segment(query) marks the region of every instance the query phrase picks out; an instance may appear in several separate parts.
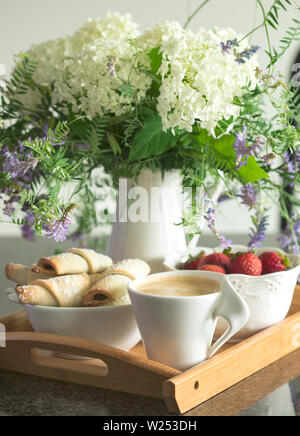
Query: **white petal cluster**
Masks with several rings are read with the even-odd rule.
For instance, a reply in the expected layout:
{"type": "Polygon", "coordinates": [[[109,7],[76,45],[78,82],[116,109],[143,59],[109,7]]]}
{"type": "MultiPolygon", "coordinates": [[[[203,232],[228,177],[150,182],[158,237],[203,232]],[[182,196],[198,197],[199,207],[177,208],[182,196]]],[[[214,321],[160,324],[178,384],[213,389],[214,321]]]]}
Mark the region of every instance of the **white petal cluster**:
{"type": "MultiPolygon", "coordinates": [[[[137,26],[128,15],[109,13],[103,19],[89,20],[72,36],[33,46],[29,53],[30,57],[39,62],[35,76],[36,83],[51,89],[52,104],[60,106],[66,115],[71,108],[74,114],[83,114],[92,119],[96,114],[110,113],[119,115],[132,109],[132,99],[120,94],[120,86],[129,80],[135,95],[135,103],[143,101],[152,83],[152,77],[142,69],[138,71],[132,66],[136,48],[129,41],[135,39],[138,47],[146,52],[158,47],[163,58],[159,71],[162,78],[162,83],[157,101],[157,110],[160,115],[165,130],[178,128],[191,131],[195,122],[213,134],[218,122],[223,119],[237,118],[239,114],[239,107],[233,103],[235,97],[241,97],[245,92],[245,86],[252,88],[257,85],[256,72],[258,65],[255,55],[243,63],[238,63],[233,49],[228,53],[222,49],[221,43],[241,37],[230,29],[201,30],[196,33],[183,29],[179,23],[173,22],[158,23],[140,36],[137,26]],[[115,59],[117,73],[112,75],[108,68],[109,59],[115,59]]],[[[27,107],[35,108],[39,101],[36,92],[30,92],[25,97],[27,107]]],[[[237,49],[240,53],[249,46],[245,39],[237,49]]],[[[141,60],[148,69],[151,62],[146,55],[141,60]]]]}
{"type": "MultiPolygon", "coordinates": [[[[197,33],[185,30],[177,23],[170,23],[158,24],[141,37],[141,44],[145,47],[152,47],[159,46],[163,59],[160,71],[163,78],[157,108],[163,122],[164,129],[179,127],[191,131],[194,124],[197,120],[202,127],[214,135],[214,130],[220,120],[239,117],[239,107],[233,104],[234,97],[241,97],[244,93],[247,85],[253,88],[257,85],[256,72],[258,65],[255,55],[244,63],[238,63],[233,50],[228,53],[223,50],[220,43],[242,38],[230,29],[218,29],[208,30],[202,29],[197,33]]],[[[247,41],[244,40],[238,48],[238,54],[247,48],[247,41]]]]}
{"type": "MultiPolygon", "coordinates": [[[[119,115],[131,109],[131,99],[120,95],[120,86],[130,78],[130,82],[135,92],[138,101],[144,98],[147,91],[151,85],[151,78],[144,74],[132,71],[132,62],[135,50],[130,41],[138,36],[137,26],[128,14],[123,16],[117,13],[108,13],[103,19],[89,20],[73,35],[65,38],[47,42],[33,46],[28,54],[31,59],[37,61],[37,69],[34,76],[35,82],[51,90],[52,105],[60,105],[61,111],[67,115],[70,109],[76,114],[83,114],[92,119],[96,114],[111,113],[119,115]],[[107,64],[113,56],[116,60],[116,67],[119,74],[111,76],[107,68],[107,64]]],[[[37,92],[30,92],[22,99],[26,107],[35,110],[41,99],[37,92]]]]}

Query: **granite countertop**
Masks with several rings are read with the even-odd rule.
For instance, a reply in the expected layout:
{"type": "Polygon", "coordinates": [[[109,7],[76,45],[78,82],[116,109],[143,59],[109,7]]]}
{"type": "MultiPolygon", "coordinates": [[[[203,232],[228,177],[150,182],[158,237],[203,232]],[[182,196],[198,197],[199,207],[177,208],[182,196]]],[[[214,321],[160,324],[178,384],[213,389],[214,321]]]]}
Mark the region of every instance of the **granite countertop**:
{"type": "MultiPolygon", "coordinates": [[[[4,371],[0,371],[0,416],[175,416],[168,411],[163,401],[156,399],[74,384],[4,371]]],[[[290,398],[289,386],[285,385],[259,402],[239,414],[239,416],[295,416],[295,411],[290,398]]],[[[293,397],[297,416],[300,416],[300,378],[292,382],[293,397]]]]}
{"type": "MultiPolygon", "coordinates": [[[[0,416],[30,415],[35,416],[127,416],[172,416],[168,411],[163,401],[145,397],[57,381],[0,370],[0,416]]],[[[31,264],[39,257],[53,254],[54,244],[41,238],[38,242],[33,245],[18,238],[1,238],[0,255],[0,283],[2,291],[11,284],[5,279],[3,272],[5,263],[10,262],[31,264]]],[[[295,409],[297,416],[300,416],[300,377],[291,384],[293,403],[291,402],[290,387],[286,385],[240,414],[242,416],[295,416],[295,409]]],[[[4,292],[0,292],[0,316],[16,311],[16,306],[8,301],[4,292]]],[[[273,245],[270,239],[268,246],[273,245]]]]}
{"type": "Polygon", "coordinates": [[[6,415],[41,416],[139,416],[147,415],[152,416],[171,416],[162,400],[153,399],[136,395],[123,393],[96,388],[57,381],[4,371],[0,371],[0,414],[6,415]]]}

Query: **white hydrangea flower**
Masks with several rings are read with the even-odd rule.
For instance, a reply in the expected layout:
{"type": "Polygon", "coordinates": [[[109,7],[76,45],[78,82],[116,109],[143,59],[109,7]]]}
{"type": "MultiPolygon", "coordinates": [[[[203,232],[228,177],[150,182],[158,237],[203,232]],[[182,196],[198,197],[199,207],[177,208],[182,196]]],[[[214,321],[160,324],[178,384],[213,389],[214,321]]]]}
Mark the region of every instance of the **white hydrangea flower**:
{"type": "MultiPolygon", "coordinates": [[[[151,79],[144,74],[131,71],[133,57],[136,51],[129,41],[136,38],[138,34],[138,26],[132,20],[129,14],[123,16],[117,13],[108,13],[103,19],[89,20],[72,36],[32,46],[28,54],[31,59],[38,61],[37,68],[34,78],[37,83],[48,88],[52,87],[51,96],[53,105],[61,104],[66,116],[70,104],[74,113],[83,113],[89,118],[93,118],[96,114],[111,113],[118,115],[131,110],[130,99],[121,96],[119,89],[123,82],[127,81],[130,73],[130,82],[136,94],[136,98],[140,100],[144,98],[147,91],[151,85],[151,79]],[[108,62],[111,57],[115,57],[119,75],[112,76],[108,70],[108,62]]],[[[40,98],[37,92],[30,91],[23,98],[24,105],[28,108],[35,109],[40,102],[40,98]]]]}
{"type": "MultiPolygon", "coordinates": [[[[164,130],[178,128],[191,131],[196,121],[213,135],[218,122],[224,119],[236,118],[239,114],[239,107],[233,104],[234,97],[240,97],[247,91],[243,88],[250,84],[250,88],[254,88],[257,84],[256,75],[256,70],[258,66],[255,56],[243,63],[238,63],[233,51],[226,53],[221,49],[221,43],[240,38],[232,29],[218,29],[208,30],[202,29],[197,33],[185,30],[177,23],[166,22],[155,26],[138,39],[142,47],[159,47],[163,58],[162,64],[159,71],[163,78],[158,99],[157,109],[162,119],[164,130]]],[[[239,53],[248,47],[247,42],[245,39],[238,48],[239,53]]]]}
{"type": "MultiPolygon", "coordinates": [[[[132,99],[121,94],[119,86],[130,81],[135,97],[135,103],[142,102],[152,84],[152,78],[142,70],[138,71],[133,67],[133,60],[137,50],[129,40],[135,39],[138,47],[146,53],[140,59],[146,69],[150,67],[150,58],[146,55],[152,48],[158,48],[162,56],[162,63],[159,70],[162,82],[157,99],[157,110],[162,120],[164,130],[179,128],[190,132],[196,123],[213,134],[218,123],[223,119],[238,118],[240,109],[234,103],[234,97],[241,97],[245,92],[245,86],[253,88],[257,85],[256,72],[258,65],[255,55],[238,64],[234,50],[226,51],[222,50],[221,43],[225,43],[229,40],[242,39],[231,29],[200,30],[196,33],[185,29],[177,22],[158,23],[140,36],[136,25],[128,14],[123,16],[116,13],[108,13],[104,18],[86,21],[74,35],[33,46],[28,54],[34,60],[38,61],[34,79],[40,85],[51,89],[52,105],[58,104],[67,116],[70,105],[74,114],[83,114],[91,119],[97,114],[109,113],[119,115],[132,110],[132,99]]],[[[40,102],[40,97],[37,92],[31,91],[22,97],[25,107],[35,109],[40,102]]],[[[248,47],[248,42],[244,40],[236,50],[240,53],[248,47]]]]}

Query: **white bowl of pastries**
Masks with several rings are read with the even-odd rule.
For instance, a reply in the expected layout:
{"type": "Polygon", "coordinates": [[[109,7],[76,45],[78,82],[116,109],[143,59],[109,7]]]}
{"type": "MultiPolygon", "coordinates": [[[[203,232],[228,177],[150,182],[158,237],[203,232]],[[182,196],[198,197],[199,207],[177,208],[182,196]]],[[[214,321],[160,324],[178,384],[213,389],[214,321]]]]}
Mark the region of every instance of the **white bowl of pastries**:
{"type": "Polygon", "coordinates": [[[15,288],[7,291],[10,300],[23,306],[34,331],[41,333],[49,333],[58,335],[76,337],[98,342],[127,351],[140,341],[140,335],[130,301],[127,288],[130,281],[146,276],[150,273],[150,268],[147,263],[139,259],[127,259],[115,264],[109,257],[98,253],[94,250],[77,248],[69,250],[64,253],[40,259],[36,264],[30,267],[9,263],[5,269],[6,277],[16,284],[15,288]]]}

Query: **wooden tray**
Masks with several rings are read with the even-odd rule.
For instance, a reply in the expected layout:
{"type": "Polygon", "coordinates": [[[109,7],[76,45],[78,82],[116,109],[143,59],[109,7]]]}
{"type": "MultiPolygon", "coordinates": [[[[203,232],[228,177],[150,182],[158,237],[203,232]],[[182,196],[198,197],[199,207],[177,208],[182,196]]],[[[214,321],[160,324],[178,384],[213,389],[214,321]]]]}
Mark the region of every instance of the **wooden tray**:
{"type": "Polygon", "coordinates": [[[183,372],[174,369],[148,359],[141,343],[128,352],[123,351],[97,343],[79,339],[46,334],[34,333],[23,310],[0,319],[0,323],[4,324],[7,332],[5,348],[0,348],[0,369],[29,374],[75,383],[104,388],[164,399],[169,410],[178,414],[194,415],[230,415],[242,410],[276,388],[300,375],[300,287],[297,286],[291,310],[287,318],[279,324],[263,331],[239,344],[227,344],[216,356],[193,368],[183,372]],[[47,354],[43,350],[86,357],[91,359],[72,360],[47,354]]]}

